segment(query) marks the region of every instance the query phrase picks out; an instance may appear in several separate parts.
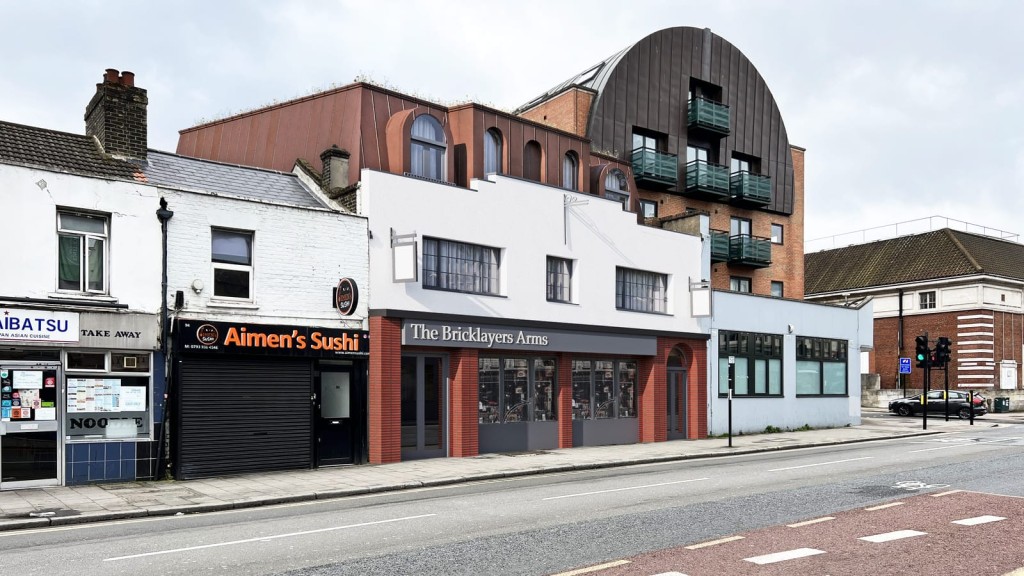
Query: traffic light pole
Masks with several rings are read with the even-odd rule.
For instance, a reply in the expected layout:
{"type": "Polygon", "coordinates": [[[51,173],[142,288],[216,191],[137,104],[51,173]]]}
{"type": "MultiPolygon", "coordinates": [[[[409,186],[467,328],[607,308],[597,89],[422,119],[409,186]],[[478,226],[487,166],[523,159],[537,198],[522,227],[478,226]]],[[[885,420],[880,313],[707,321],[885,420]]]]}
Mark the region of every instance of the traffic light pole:
{"type": "Polygon", "coordinates": [[[949,392],[948,369],[948,365],[943,365],[944,377],[944,385],[945,407],[945,421],[948,422],[949,420],[949,392]]]}
{"type": "Polygon", "coordinates": [[[930,389],[930,372],[931,366],[930,359],[926,356],[924,372],[924,385],[922,397],[922,402],[923,430],[927,430],[928,418],[928,396],[930,389]]]}

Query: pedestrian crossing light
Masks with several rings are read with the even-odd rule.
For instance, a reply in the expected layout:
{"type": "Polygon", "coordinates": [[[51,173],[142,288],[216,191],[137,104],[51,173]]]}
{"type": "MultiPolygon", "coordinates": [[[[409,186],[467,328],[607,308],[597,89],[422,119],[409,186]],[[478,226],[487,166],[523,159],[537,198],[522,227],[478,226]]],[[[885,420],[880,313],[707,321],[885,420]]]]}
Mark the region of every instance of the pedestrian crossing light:
{"type": "Polygon", "coordinates": [[[946,366],[950,359],[950,348],[951,342],[948,337],[938,337],[935,346],[935,364],[939,366],[946,366]]]}
{"type": "Polygon", "coordinates": [[[927,367],[930,354],[928,347],[928,336],[926,331],[924,334],[915,337],[916,349],[915,357],[917,361],[916,367],[920,368],[925,368],[927,367]]]}

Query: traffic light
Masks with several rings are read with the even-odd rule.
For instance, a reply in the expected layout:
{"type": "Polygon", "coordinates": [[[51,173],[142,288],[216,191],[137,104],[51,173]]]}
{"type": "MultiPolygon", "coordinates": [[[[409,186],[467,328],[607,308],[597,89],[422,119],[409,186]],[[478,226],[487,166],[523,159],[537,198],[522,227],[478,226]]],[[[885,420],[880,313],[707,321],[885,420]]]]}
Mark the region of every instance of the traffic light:
{"type": "Polygon", "coordinates": [[[935,346],[935,364],[939,366],[944,366],[950,361],[950,346],[951,342],[949,338],[945,337],[938,337],[935,346]]]}
{"type": "Polygon", "coordinates": [[[915,338],[916,348],[915,357],[917,362],[916,366],[919,368],[926,368],[928,365],[930,354],[928,347],[928,336],[926,331],[924,334],[920,335],[915,338]]]}

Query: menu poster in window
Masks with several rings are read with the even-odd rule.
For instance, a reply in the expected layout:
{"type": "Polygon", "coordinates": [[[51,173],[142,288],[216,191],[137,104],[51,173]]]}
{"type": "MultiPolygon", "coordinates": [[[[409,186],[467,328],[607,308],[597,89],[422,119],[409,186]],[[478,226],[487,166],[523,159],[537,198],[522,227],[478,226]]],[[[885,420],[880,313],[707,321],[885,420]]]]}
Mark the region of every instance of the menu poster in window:
{"type": "Polygon", "coordinates": [[[35,410],[36,414],[35,420],[39,421],[44,420],[50,420],[48,421],[56,420],[56,408],[39,408],[35,410]]]}
{"type": "Polygon", "coordinates": [[[14,388],[29,389],[43,389],[43,372],[36,370],[13,370],[13,384],[14,388]]]}
{"type": "Polygon", "coordinates": [[[147,388],[143,386],[121,386],[121,391],[120,402],[121,410],[130,412],[135,411],[146,411],[146,405],[147,388]]]}

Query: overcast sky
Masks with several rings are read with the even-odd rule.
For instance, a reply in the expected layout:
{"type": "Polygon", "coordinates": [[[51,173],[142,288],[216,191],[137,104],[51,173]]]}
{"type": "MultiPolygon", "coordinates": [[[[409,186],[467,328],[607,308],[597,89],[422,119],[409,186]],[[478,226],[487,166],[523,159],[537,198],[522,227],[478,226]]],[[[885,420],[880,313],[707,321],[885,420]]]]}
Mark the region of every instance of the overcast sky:
{"type": "MultiPolygon", "coordinates": [[[[980,231],[980,226],[1024,234],[1024,2],[972,0],[884,1],[761,0],[757,1],[590,1],[518,0],[514,2],[345,0],[241,1],[0,0],[0,120],[83,134],[83,111],[106,67],[134,71],[137,85],[148,89],[150,147],[173,152],[180,128],[354,81],[358,76],[438,102],[470,100],[510,110],[650,33],[671,26],[707,27],[739,48],[761,72],[780,107],[791,143],[806,148],[806,240],[882,226],[886,228],[839,238],[836,245],[927,229],[929,223],[889,226],[938,215],[950,218],[950,227],[980,231]]],[[[834,244],[808,241],[808,250],[834,244]]]]}

